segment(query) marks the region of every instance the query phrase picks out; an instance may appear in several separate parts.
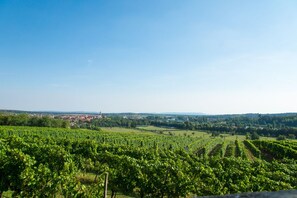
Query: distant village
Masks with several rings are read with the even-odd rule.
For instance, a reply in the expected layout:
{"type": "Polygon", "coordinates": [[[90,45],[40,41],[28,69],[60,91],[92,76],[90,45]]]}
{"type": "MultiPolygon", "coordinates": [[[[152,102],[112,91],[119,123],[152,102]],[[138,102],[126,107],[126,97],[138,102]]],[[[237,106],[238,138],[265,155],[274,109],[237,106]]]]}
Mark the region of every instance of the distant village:
{"type": "Polygon", "coordinates": [[[70,121],[70,123],[79,122],[79,121],[84,122],[90,122],[94,119],[99,119],[107,117],[105,116],[101,113],[100,113],[96,115],[86,114],[75,114],[71,115],[71,114],[55,116],[55,118],[59,118],[61,119],[70,121]]]}

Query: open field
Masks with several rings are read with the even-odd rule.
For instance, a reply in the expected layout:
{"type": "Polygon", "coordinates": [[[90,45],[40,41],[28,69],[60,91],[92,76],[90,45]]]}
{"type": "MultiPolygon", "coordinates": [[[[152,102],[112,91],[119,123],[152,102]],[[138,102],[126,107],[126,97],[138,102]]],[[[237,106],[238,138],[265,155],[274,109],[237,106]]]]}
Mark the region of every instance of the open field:
{"type": "Polygon", "coordinates": [[[139,133],[137,134],[142,133],[149,134],[149,131],[139,130],[141,129],[136,128],[132,128],[116,127],[101,127],[102,131],[107,132],[116,132],[114,133],[122,132],[134,134],[132,133],[139,133]]]}
{"type": "Polygon", "coordinates": [[[159,127],[155,126],[138,126],[137,129],[145,130],[156,131],[174,131],[178,129],[172,128],[159,127]]]}
{"type": "Polygon", "coordinates": [[[183,130],[172,128],[159,127],[153,126],[141,126],[136,128],[139,129],[142,131],[148,131],[161,134],[168,135],[184,136],[201,137],[207,137],[211,135],[207,133],[202,131],[194,130],[183,130]]]}

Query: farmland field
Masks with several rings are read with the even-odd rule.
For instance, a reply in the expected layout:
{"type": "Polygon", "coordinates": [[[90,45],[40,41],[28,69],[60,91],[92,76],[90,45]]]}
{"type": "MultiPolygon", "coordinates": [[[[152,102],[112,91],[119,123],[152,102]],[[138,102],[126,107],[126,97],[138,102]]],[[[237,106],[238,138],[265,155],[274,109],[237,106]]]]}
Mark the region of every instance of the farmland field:
{"type": "Polygon", "coordinates": [[[272,139],[248,140],[243,136],[224,134],[217,136],[212,136],[206,132],[181,130],[149,126],[132,129],[116,127],[107,127],[100,130],[50,128],[43,127],[24,127],[0,126],[0,194],[15,196],[18,195],[26,197],[50,197],[54,195],[65,197],[100,197],[103,193],[104,174],[109,173],[109,182],[108,187],[110,196],[114,196],[119,193],[134,197],[175,197],[197,195],[218,195],[241,192],[286,190],[285,189],[297,189],[297,141],[277,141],[272,139]]]}

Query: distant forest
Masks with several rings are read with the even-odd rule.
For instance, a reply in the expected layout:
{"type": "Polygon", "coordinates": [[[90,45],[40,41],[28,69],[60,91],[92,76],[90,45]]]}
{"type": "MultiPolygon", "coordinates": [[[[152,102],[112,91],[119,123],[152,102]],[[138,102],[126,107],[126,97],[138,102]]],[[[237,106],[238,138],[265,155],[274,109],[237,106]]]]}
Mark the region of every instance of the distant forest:
{"type": "Polygon", "coordinates": [[[173,128],[189,130],[201,130],[218,133],[228,133],[245,135],[248,133],[256,133],[262,136],[267,136],[278,137],[279,135],[283,135],[289,138],[296,138],[297,134],[297,115],[293,114],[267,115],[253,114],[249,114],[247,115],[238,115],[206,116],[202,116],[164,115],[150,115],[141,117],[133,115],[127,116],[121,116],[115,115],[101,119],[94,119],[87,125],[92,125],[98,127],[132,127],[151,125],[161,127],[173,128]]]}
{"type": "Polygon", "coordinates": [[[41,116],[33,116],[29,114],[15,114],[8,112],[0,114],[0,125],[23,126],[59,127],[64,128],[85,128],[98,130],[101,127],[118,127],[135,128],[138,126],[146,126],[150,125],[160,127],[173,128],[187,130],[201,130],[217,134],[226,133],[242,135],[251,134],[255,133],[264,136],[276,137],[283,136],[287,138],[294,139],[297,137],[297,114],[253,114],[231,115],[218,115],[214,116],[200,115],[184,115],[150,114],[135,114],[131,113],[125,114],[107,114],[102,118],[94,119],[90,121],[83,121],[79,120],[74,123],[71,123],[67,120],[59,119],[59,114],[52,116],[48,114],[41,116]]]}
{"type": "Polygon", "coordinates": [[[71,126],[70,125],[69,121],[64,120],[50,117],[51,116],[33,116],[26,114],[11,115],[9,114],[0,114],[0,125],[15,126],[32,126],[45,127],[64,128],[68,128],[71,126]]]}

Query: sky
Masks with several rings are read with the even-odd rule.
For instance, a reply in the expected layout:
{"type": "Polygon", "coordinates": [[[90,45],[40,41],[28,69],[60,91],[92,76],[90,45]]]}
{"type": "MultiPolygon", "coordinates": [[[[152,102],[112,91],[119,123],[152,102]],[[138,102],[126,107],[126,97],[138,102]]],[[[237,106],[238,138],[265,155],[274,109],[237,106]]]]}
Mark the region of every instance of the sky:
{"type": "Polygon", "coordinates": [[[0,0],[0,109],[70,111],[135,112],[200,112],[208,114],[297,112],[297,1],[293,0],[189,0],[185,1],[179,0],[88,0],[84,1],[80,0],[39,0],[0,0]]]}

